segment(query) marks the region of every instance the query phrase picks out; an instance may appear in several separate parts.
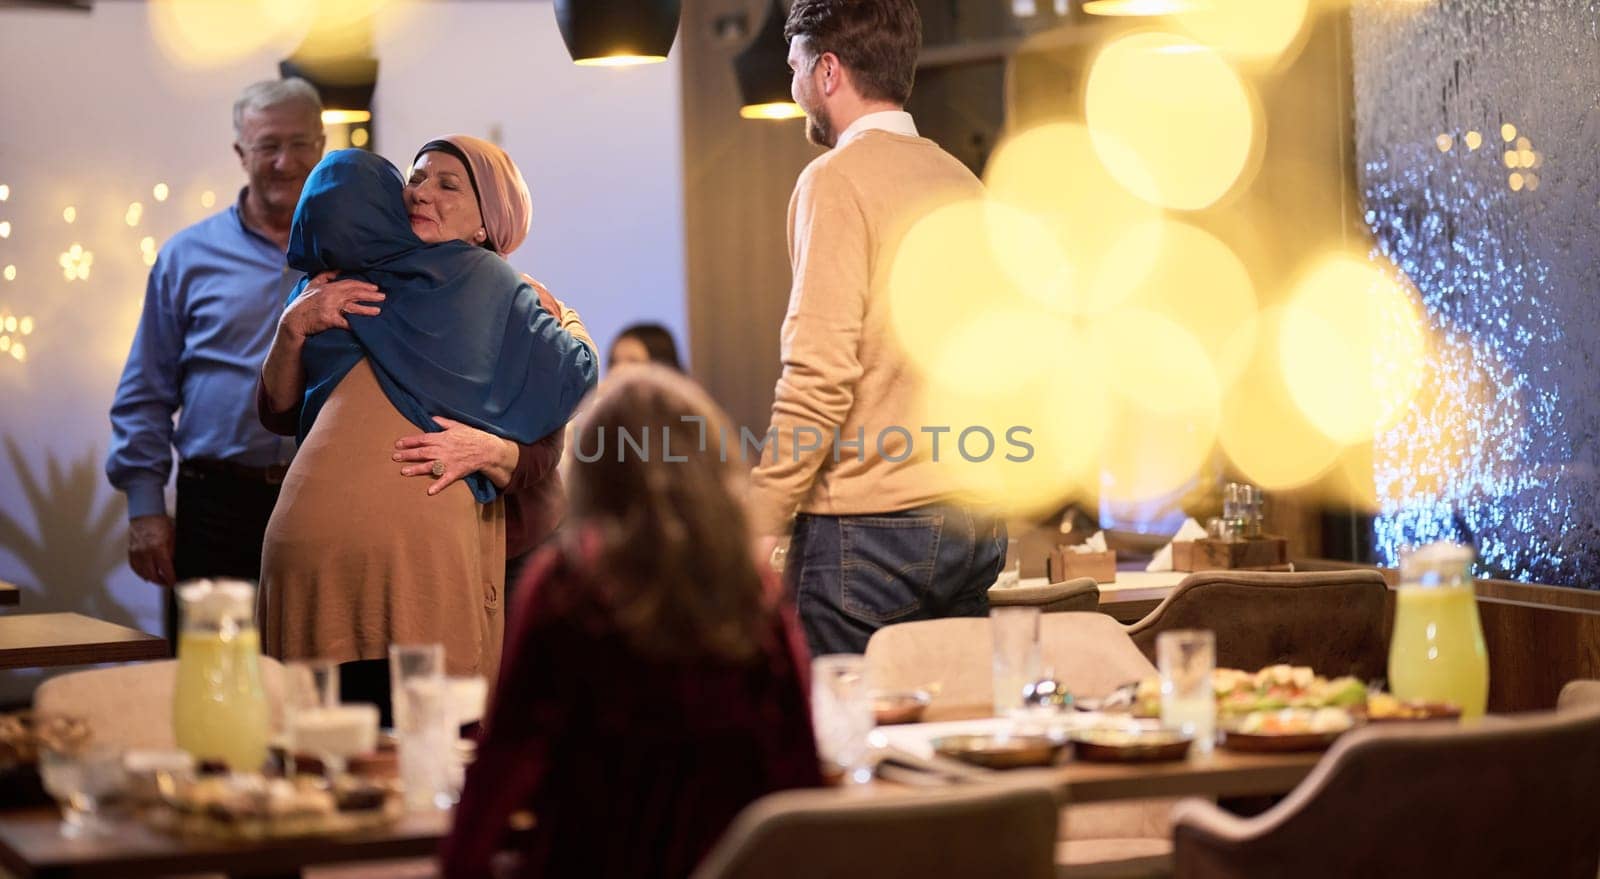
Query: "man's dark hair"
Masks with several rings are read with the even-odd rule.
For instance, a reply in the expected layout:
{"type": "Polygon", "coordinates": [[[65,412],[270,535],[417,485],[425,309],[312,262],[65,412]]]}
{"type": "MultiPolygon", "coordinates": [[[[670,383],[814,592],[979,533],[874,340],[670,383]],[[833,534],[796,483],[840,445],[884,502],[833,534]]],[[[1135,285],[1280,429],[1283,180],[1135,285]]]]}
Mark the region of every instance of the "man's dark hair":
{"type": "Polygon", "coordinates": [[[914,0],[794,0],[785,26],[785,38],[791,42],[797,37],[806,36],[815,58],[832,51],[850,72],[857,89],[864,98],[905,104],[911,94],[922,37],[921,19],[914,0]]]}

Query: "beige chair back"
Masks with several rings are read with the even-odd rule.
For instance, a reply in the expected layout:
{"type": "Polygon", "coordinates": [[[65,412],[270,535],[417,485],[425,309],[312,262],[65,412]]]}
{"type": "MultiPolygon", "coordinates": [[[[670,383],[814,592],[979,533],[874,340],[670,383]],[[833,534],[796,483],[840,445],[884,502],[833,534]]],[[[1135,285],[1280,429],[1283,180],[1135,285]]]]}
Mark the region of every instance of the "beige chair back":
{"type": "MultiPolygon", "coordinates": [[[[57,676],[41,684],[34,695],[34,707],[37,712],[73,715],[86,720],[96,740],[127,749],[170,749],[176,746],[173,727],[173,698],[177,660],[165,660],[82,671],[57,676]]],[[[282,665],[276,660],[264,656],[261,661],[263,683],[274,729],[281,728],[282,665]]]]}
{"type": "Polygon", "coordinates": [[[1574,710],[1592,707],[1600,708],[1600,680],[1574,680],[1567,683],[1562,689],[1558,697],[1557,710],[1574,710]]]}
{"type": "Polygon", "coordinates": [[[1370,570],[1288,573],[1228,571],[1200,572],[1186,577],[1155,610],[1127,630],[1145,656],[1155,661],[1156,639],[1160,632],[1177,629],[1209,629],[1216,633],[1217,666],[1253,670],[1279,663],[1308,666],[1323,676],[1353,675],[1367,682],[1386,676],[1388,646],[1385,635],[1387,586],[1380,573],[1370,570]]]}
{"type": "MultiPolygon", "coordinates": [[[[930,720],[987,715],[993,703],[992,672],[992,637],[988,618],[952,618],[890,625],[875,632],[865,653],[873,686],[888,689],[928,688],[935,694],[926,716],[930,720]]],[[[1119,685],[1156,673],[1119,623],[1101,613],[1053,613],[1040,616],[1041,664],[1077,696],[1102,697],[1119,685]]]]}
{"type": "Polygon", "coordinates": [[[1053,879],[1058,805],[1047,782],[970,785],[938,791],[923,790],[890,793],[841,790],[789,791],[766,796],[743,810],[694,874],[692,879],[825,879],[829,877],[871,877],[875,879],[989,879],[1053,879]]]}
{"type": "Polygon", "coordinates": [[[1038,586],[1018,586],[990,589],[988,595],[991,608],[1021,606],[1039,607],[1043,613],[1076,612],[1094,612],[1098,610],[1100,593],[1098,585],[1092,578],[1084,577],[1038,586]]]}
{"type": "Polygon", "coordinates": [[[1432,723],[1374,725],[1344,736],[1289,798],[1255,819],[1238,819],[1201,800],[1185,800],[1174,812],[1175,876],[1183,878],[1290,876],[1311,879],[1373,875],[1414,877],[1499,876],[1594,879],[1600,866],[1600,822],[1594,814],[1595,791],[1600,791],[1600,708],[1487,719],[1474,726],[1432,723]]]}

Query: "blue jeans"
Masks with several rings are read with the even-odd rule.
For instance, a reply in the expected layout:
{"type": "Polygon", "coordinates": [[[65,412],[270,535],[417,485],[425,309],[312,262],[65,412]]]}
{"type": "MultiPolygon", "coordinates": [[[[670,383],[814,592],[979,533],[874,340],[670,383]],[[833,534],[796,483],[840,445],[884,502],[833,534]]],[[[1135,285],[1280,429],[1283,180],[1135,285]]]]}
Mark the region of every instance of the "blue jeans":
{"type": "Polygon", "coordinates": [[[989,608],[987,590],[1001,572],[1006,550],[1005,524],[957,506],[933,505],[892,513],[855,516],[797,515],[785,570],[786,584],[794,595],[812,654],[863,653],[871,633],[888,624],[945,617],[986,616],[989,608]]]}

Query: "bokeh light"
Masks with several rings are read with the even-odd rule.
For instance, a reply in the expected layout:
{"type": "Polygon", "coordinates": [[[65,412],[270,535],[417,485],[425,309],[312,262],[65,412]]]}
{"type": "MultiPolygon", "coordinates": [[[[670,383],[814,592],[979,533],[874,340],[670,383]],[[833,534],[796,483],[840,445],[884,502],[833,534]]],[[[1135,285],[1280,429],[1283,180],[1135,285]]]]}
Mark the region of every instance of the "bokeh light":
{"type": "Polygon", "coordinates": [[[1083,354],[1100,364],[1113,395],[1113,423],[1101,460],[1101,495],[1115,502],[1130,502],[1167,495],[1187,485],[1208,458],[1215,443],[1220,401],[1219,387],[1204,348],[1175,322],[1153,312],[1131,307],[1118,310],[1095,321],[1090,336],[1090,344],[1083,354]]]}
{"type": "Polygon", "coordinates": [[[3,277],[7,281],[14,281],[17,276],[17,270],[15,264],[9,264],[4,267],[3,271],[0,271],[0,277],[3,277]]]}
{"type": "Polygon", "coordinates": [[[137,226],[142,217],[143,207],[141,203],[137,202],[132,202],[127,208],[124,219],[128,227],[137,226]]]}
{"type": "Polygon", "coordinates": [[[1290,60],[1305,34],[1309,0],[1206,0],[1179,14],[1176,20],[1181,28],[1199,41],[1215,48],[1228,56],[1259,65],[1290,60]]]}
{"type": "Polygon", "coordinates": [[[170,189],[166,183],[162,182],[158,182],[152,189],[152,194],[155,201],[159,202],[163,202],[169,197],[170,189]]]}
{"type": "Polygon", "coordinates": [[[1145,228],[1143,224],[1131,226],[1107,252],[1107,264],[1129,267],[1124,271],[1102,273],[1096,280],[1095,301],[1125,303],[1148,311],[1178,325],[1199,344],[1220,387],[1225,389],[1241,376],[1254,348],[1257,297],[1252,277],[1239,257],[1217,237],[1188,223],[1170,220],[1153,221],[1158,229],[1145,228]]]}
{"type": "Polygon", "coordinates": [[[1241,380],[1234,385],[1223,399],[1218,442],[1235,468],[1249,481],[1268,490],[1283,490],[1301,487],[1314,481],[1335,464],[1342,447],[1312,425],[1295,404],[1283,380],[1279,365],[1282,307],[1272,307],[1260,313],[1258,340],[1241,380]]]}
{"type": "Polygon", "coordinates": [[[1337,253],[1318,260],[1296,285],[1279,326],[1281,360],[1287,389],[1308,420],[1331,439],[1342,444],[1367,442],[1400,419],[1419,387],[1428,348],[1417,299],[1397,271],[1387,269],[1361,255],[1337,253]]]}
{"type": "Polygon", "coordinates": [[[1138,33],[1112,42],[1095,58],[1086,84],[1086,116],[1095,151],[1112,176],[1127,189],[1150,203],[1178,210],[1199,210],[1213,205],[1239,183],[1258,156],[1256,152],[1258,113],[1252,94],[1236,72],[1216,52],[1182,37],[1161,33],[1138,33]]]}
{"type": "Polygon", "coordinates": [[[224,3],[213,0],[150,0],[146,5],[153,35],[167,57],[180,65],[201,68],[219,67],[268,49],[287,56],[306,35],[314,18],[316,4],[311,0],[230,0],[224,3]]]}
{"type": "Polygon", "coordinates": [[[1129,194],[1101,165],[1086,127],[1072,123],[1049,123],[1012,135],[1002,142],[985,168],[985,182],[990,200],[1027,212],[1042,221],[1055,237],[1057,252],[1065,259],[1074,282],[1062,291],[1072,298],[1071,309],[1083,313],[1102,312],[1116,305],[1116,301],[1094,298],[1110,292],[1127,289],[1127,285],[1103,285],[1094,280],[1103,275],[1136,273],[1160,241],[1146,240],[1134,263],[1109,258],[1113,245],[1126,238],[1130,227],[1159,235],[1159,209],[1129,194]]]}
{"type": "Polygon", "coordinates": [[[69,205],[64,208],[62,212],[62,218],[65,223],[70,224],[74,223],[77,217],[76,207],[69,205]]]}
{"type": "Polygon", "coordinates": [[[210,190],[205,190],[200,196],[200,203],[203,208],[210,208],[214,206],[216,201],[216,196],[214,191],[210,190]]]}
{"type": "MultiPolygon", "coordinates": [[[[1014,308],[985,309],[969,321],[962,321],[929,363],[921,420],[924,425],[951,428],[940,439],[939,471],[950,488],[965,499],[1016,515],[1033,515],[1054,510],[1072,498],[1083,495],[1093,483],[1111,421],[1108,378],[1102,365],[1074,354],[1085,349],[1088,340],[1070,322],[1040,314],[1036,309],[1014,308]],[[995,353],[999,339],[1004,339],[1004,354],[995,353]],[[989,438],[993,438],[993,452],[987,455],[989,438]]],[[[930,451],[931,436],[916,436],[917,449],[930,451]]]]}
{"type": "Polygon", "coordinates": [[[0,184],[0,202],[8,201],[10,194],[10,187],[6,184],[0,184]]]}
{"type": "Polygon", "coordinates": [[[987,246],[991,239],[989,206],[981,199],[952,203],[935,209],[912,226],[891,258],[889,280],[889,325],[901,349],[921,368],[929,370],[962,328],[988,310],[1023,305],[1023,297],[992,247],[987,246]]]}

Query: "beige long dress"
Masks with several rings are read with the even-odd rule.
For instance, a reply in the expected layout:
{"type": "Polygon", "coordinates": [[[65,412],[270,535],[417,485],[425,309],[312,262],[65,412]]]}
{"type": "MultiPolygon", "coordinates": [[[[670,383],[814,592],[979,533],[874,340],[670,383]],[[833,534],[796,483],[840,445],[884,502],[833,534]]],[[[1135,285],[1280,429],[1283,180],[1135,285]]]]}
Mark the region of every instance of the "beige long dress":
{"type": "Polygon", "coordinates": [[[340,662],[386,658],[390,644],[444,643],[448,674],[496,676],[502,646],[504,623],[500,607],[505,565],[505,521],[502,501],[479,505],[465,482],[457,481],[433,498],[425,494],[431,478],[402,476],[392,457],[395,439],[419,432],[386,398],[367,360],[360,361],[332,392],[288,471],[265,535],[258,613],[266,652],[285,660],[319,658],[340,662]]]}

